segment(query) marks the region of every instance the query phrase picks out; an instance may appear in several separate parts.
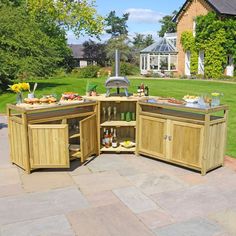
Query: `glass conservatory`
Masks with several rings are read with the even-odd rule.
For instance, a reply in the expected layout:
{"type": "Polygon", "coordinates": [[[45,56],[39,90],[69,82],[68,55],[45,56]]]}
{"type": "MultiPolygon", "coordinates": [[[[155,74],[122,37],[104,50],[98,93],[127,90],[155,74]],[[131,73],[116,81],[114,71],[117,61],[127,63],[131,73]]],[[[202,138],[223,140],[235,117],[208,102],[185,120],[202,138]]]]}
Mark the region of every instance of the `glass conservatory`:
{"type": "Polygon", "coordinates": [[[144,49],[140,52],[140,70],[142,75],[161,72],[163,73],[168,72],[173,72],[177,70],[177,57],[176,40],[173,40],[166,37],[162,38],[159,38],[158,41],[144,49]]]}

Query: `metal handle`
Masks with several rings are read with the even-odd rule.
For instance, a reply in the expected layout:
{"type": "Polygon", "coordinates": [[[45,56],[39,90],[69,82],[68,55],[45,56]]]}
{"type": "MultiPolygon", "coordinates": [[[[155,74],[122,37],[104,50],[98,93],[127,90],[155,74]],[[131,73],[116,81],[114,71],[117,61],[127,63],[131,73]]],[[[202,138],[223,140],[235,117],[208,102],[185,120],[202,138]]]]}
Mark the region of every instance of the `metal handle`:
{"type": "Polygon", "coordinates": [[[172,140],[172,136],[168,136],[168,140],[171,141],[172,140]]]}
{"type": "Polygon", "coordinates": [[[168,137],[168,135],[164,135],[164,136],[165,141],[168,137]]]}

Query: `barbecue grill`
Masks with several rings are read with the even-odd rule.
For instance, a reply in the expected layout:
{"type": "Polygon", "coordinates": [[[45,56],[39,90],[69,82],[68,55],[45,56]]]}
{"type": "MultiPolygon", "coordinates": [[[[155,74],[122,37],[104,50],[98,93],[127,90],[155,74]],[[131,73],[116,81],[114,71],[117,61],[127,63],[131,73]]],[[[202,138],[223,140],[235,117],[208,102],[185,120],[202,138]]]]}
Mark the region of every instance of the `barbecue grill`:
{"type": "Polygon", "coordinates": [[[128,92],[128,88],[130,84],[130,81],[125,77],[119,76],[120,64],[120,57],[119,52],[117,49],[115,52],[115,76],[110,77],[106,80],[105,85],[107,92],[106,90],[106,95],[107,97],[110,96],[110,89],[115,88],[117,89],[117,95],[120,95],[120,88],[123,88],[126,96],[128,97],[129,96],[128,92]]]}

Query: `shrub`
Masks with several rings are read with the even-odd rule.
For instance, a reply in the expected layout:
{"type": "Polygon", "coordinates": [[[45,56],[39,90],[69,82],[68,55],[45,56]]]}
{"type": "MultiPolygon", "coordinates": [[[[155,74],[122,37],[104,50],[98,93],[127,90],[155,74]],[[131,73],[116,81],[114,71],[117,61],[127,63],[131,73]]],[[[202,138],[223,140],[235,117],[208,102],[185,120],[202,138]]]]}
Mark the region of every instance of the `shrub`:
{"type": "Polygon", "coordinates": [[[104,67],[99,70],[101,78],[102,77],[107,77],[111,75],[112,73],[112,67],[104,67]]]}
{"type": "MultiPolygon", "coordinates": [[[[125,62],[121,62],[120,65],[120,75],[124,76],[127,75],[135,75],[139,74],[139,68],[136,66],[130,63],[125,62]]],[[[114,66],[113,64],[112,70],[113,69],[112,71],[115,71],[114,66]]]]}
{"type": "Polygon", "coordinates": [[[77,75],[78,73],[78,77],[81,78],[93,78],[97,77],[97,73],[98,73],[100,68],[99,66],[91,65],[90,66],[84,67],[79,69],[77,75]]]}

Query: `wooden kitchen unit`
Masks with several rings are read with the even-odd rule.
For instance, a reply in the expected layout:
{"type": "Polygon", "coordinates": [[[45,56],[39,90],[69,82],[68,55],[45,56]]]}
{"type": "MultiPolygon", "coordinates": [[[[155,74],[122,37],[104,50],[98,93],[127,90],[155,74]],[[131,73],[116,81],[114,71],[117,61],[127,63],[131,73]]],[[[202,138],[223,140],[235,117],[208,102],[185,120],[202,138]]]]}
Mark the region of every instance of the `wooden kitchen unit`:
{"type": "Polygon", "coordinates": [[[82,163],[83,162],[92,155],[98,155],[99,154],[97,139],[97,102],[91,101],[85,101],[81,103],[74,103],[60,105],[56,104],[54,105],[38,106],[33,108],[8,104],[7,107],[9,126],[10,154],[11,162],[17,165],[29,173],[34,169],[43,168],[70,168],[70,160],[77,158],[80,158],[82,163]]]}
{"type": "Polygon", "coordinates": [[[124,96],[114,96],[106,97],[104,93],[100,95],[96,96],[83,97],[86,99],[93,100],[98,102],[98,117],[97,121],[98,131],[98,145],[100,148],[100,153],[113,152],[119,153],[128,152],[135,153],[135,146],[130,148],[125,148],[120,145],[116,148],[111,147],[107,148],[102,145],[103,128],[112,129],[110,128],[116,129],[117,133],[117,138],[119,143],[126,140],[130,140],[136,144],[136,110],[137,102],[141,98],[132,96],[128,97],[124,96]],[[121,120],[121,113],[127,113],[126,112],[135,113],[135,120],[128,121],[124,120],[121,120]],[[111,109],[111,115],[109,118],[108,111],[109,106],[111,109]],[[116,110],[116,114],[114,114],[114,107],[116,110]],[[104,114],[105,111],[105,116],[104,114]]]}
{"type": "Polygon", "coordinates": [[[221,106],[206,108],[202,108],[197,105],[181,105],[163,104],[151,99],[144,99],[139,101],[137,107],[137,133],[136,154],[141,154],[196,170],[201,171],[201,175],[205,175],[207,171],[214,169],[224,164],[224,158],[226,142],[227,128],[228,106],[221,106]]]}

